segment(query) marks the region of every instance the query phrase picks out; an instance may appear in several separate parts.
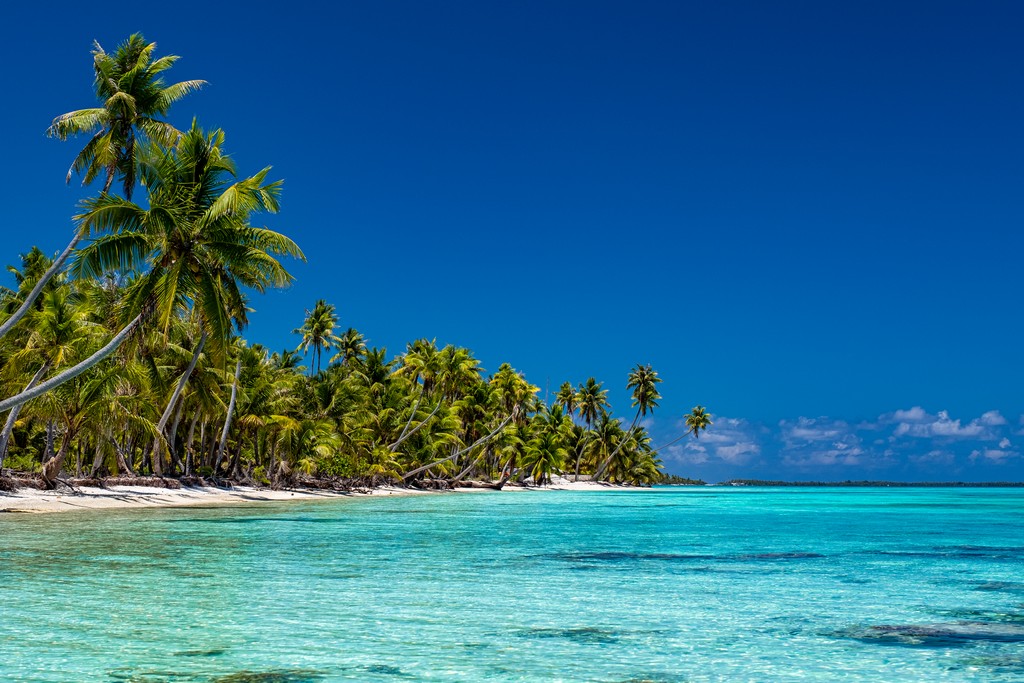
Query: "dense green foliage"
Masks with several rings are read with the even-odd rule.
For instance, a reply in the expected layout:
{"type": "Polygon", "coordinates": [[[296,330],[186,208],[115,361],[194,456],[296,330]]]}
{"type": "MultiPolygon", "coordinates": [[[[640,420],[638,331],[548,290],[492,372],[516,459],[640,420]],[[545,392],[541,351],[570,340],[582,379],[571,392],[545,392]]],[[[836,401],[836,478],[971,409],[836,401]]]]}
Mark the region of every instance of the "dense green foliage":
{"type": "MultiPolygon", "coordinates": [[[[487,375],[468,349],[416,339],[394,358],[351,328],[339,335],[335,306],[318,300],[295,331],[299,348],[273,353],[240,337],[247,322],[247,296],[292,281],[280,259],[304,257],[298,246],[282,234],[252,224],[261,213],[278,211],[279,182],[268,182],[269,168],[240,180],[220,130],[206,132],[196,124],[183,133],[158,120],[174,101],[202,84],[198,80],[166,87],[158,77],[176,58],[153,59],[153,47],[136,34],[110,55],[98,47],[94,55],[99,106],[57,117],[50,131],[59,138],[93,133],[71,167],[86,179],[105,178],[103,191],[81,204],[67,270],[34,247],[11,270],[13,288],[0,290],[0,322],[13,321],[0,332],[0,398],[0,409],[10,409],[0,443],[0,465],[39,473],[52,486],[62,471],[89,476],[138,473],[219,476],[265,484],[283,484],[304,477],[356,477],[407,482],[424,478],[549,481],[556,474],[592,475],[608,481],[647,484],[663,481],[657,454],[639,420],[657,408],[659,379],[651,367],[638,365],[626,379],[637,413],[628,427],[612,416],[602,384],[592,377],[575,387],[565,382],[550,406],[537,397],[538,389],[506,363],[487,375]],[[301,352],[311,356],[308,375],[301,352]],[[122,194],[110,192],[118,178],[122,194]]],[[[686,419],[694,436],[710,422],[704,413],[686,419]]]]}

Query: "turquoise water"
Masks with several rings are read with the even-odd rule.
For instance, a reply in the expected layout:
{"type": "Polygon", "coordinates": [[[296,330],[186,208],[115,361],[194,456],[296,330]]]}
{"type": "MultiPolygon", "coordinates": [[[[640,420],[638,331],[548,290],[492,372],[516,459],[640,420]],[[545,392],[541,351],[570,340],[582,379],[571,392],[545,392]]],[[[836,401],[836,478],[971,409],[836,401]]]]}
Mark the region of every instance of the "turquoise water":
{"type": "Polygon", "coordinates": [[[695,489],[634,491],[494,493],[349,499],[250,506],[0,516],[0,681],[111,681],[143,683],[291,683],[329,681],[834,681],[1024,681],[1024,489],[695,489]]]}

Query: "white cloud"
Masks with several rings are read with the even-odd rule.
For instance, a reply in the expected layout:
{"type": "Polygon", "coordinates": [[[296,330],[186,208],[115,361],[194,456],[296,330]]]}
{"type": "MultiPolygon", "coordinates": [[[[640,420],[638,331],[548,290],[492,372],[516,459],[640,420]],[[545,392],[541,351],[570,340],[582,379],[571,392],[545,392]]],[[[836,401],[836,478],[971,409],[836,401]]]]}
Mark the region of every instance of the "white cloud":
{"type": "Polygon", "coordinates": [[[892,435],[896,437],[909,436],[922,438],[937,437],[964,438],[983,437],[989,433],[988,427],[1005,424],[1005,421],[997,411],[991,411],[965,425],[958,419],[954,420],[949,415],[947,411],[940,411],[936,416],[932,416],[917,408],[907,411],[896,411],[891,418],[899,421],[892,435]],[[897,420],[900,414],[912,417],[912,420],[897,420]],[[997,421],[1003,419],[1003,423],[997,421]]]}
{"type": "Polygon", "coordinates": [[[999,443],[999,448],[1004,449],[1008,448],[1012,445],[1008,438],[1004,437],[999,443]]]}
{"type": "Polygon", "coordinates": [[[902,422],[911,423],[928,421],[930,418],[929,414],[920,406],[916,406],[906,410],[896,410],[892,415],[892,419],[897,422],[902,422]]]}
{"type": "Polygon", "coordinates": [[[969,457],[970,462],[975,462],[983,458],[998,464],[1005,462],[1008,459],[1018,456],[1018,452],[995,449],[984,449],[980,450],[973,450],[969,457]]]}
{"type": "Polygon", "coordinates": [[[980,423],[987,426],[999,426],[1006,425],[1007,421],[998,410],[993,410],[983,413],[979,420],[980,423]]]}
{"type": "Polygon", "coordinates": [[[749,461],[752,457],[760,454],[761,448],[758,444],[750,442],[746,442],[727,446],[720,446],[715,449],[715,455],[719,458],[727,462],[734,464],[742,464],[749,461]]]}

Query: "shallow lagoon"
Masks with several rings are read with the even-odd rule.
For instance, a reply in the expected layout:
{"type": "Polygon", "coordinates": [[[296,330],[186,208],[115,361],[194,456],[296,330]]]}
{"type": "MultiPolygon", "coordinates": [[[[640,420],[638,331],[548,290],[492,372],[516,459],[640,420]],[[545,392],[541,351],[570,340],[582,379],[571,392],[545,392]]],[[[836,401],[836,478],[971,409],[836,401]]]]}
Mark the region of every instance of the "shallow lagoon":
{"type": "Polygon", "coordinates": [[[536,492],[368,498],[228,507],[0,516],[0,681],[114,681],[142,683],[291,683],[329,681],[609,681],[799,680],[974,681],[1024,680],[1024,489],[801,489],[666,488],[647,491],[536,492]]]}

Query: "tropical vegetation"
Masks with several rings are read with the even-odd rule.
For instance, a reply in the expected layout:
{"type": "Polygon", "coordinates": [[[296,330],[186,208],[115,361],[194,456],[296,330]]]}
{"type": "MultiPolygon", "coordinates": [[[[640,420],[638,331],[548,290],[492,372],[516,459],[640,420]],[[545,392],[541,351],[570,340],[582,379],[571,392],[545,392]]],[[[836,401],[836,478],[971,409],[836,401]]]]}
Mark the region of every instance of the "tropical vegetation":
{"type": "MultiPolygon", "coordinates": [[[[0,290],[0,468],[32,474],[50,488],[68,478],[145,475],[232,480],[272,486],[391,482],[417,486],[485,485],[499,487],[510,481],[549,482],[556,475],[635,484],[662,482],[659,454],[642,422],[658,406],[660,377],[649,365],[637,365],[626,378],[636,412],[628,423],[613,416],[603,384],[591,376],[575,386],[565,381],[549,404],[539,397],[539,389],[507,363],[488,374],[469,349],[418,338],[393,356],[350,327],[341,334],[336,306],[319,299],[296,323],[297,348],[273,352],[244,338],[250,296],[291,283],[288,262],[305,258],[297,243],[256,223],[261,215],[279,211],[280,182],[270,180],[270,167],[243,176],[225,149],[225,132],[193,125],[180,131],[164,120],[172,104],[204,84],[199,80],[166,85],[162,76],[178,57],[154,57],[155,45],[134,34],[110,54],[97,44],[93,54],[98,107],[72,111],[54,119],[49,132],[61,140],[88,135],[67,176],[81,174],[85,183],[102,180],[102,190],[79,205],[71,243],[55,258],[33,246],[10,268],[11,286],[0,290]]],[[[684,422],[695,438],[712,422],[700,405],[684,422]]]]}

